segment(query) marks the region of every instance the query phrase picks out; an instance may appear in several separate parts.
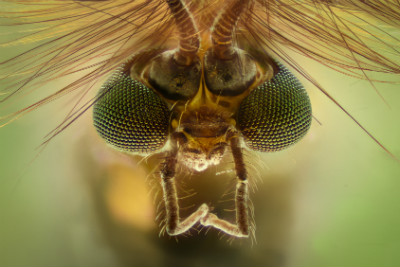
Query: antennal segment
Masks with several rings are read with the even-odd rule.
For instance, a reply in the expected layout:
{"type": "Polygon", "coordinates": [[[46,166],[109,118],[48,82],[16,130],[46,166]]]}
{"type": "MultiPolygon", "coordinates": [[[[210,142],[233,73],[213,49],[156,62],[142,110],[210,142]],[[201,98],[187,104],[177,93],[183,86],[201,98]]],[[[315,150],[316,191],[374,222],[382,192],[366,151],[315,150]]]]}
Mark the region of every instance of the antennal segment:
{"type": "Polygon", "coordinates": [[[231,59],[235,53],[235,50],[232,43],[233,41],[233,33],[242,12],[243,12],[244,8],[248,1],[236,0],[228,6],[214,24],[212,34],[211,36],[213,45],[213,51],[216,56],[221,59],[231,59]]]}
{"type": "Polygon", "coordinates": [[[198,31],[195,25],[192,17],[182,0],[166,0],[167,3],[175,20],[180,35],[179,46],[178,51],[174,54],[174,58],[178,64],[187,66],[191,65],[194,58],[195,58],[200,45],[200,39],[198,31]]]}

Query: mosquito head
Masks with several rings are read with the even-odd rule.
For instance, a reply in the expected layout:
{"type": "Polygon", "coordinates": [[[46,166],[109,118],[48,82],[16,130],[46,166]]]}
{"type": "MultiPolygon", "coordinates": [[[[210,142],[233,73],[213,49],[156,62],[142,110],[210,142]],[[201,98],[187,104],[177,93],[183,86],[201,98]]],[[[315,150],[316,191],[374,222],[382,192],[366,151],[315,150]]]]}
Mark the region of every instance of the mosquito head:
{"type": "MultiPolygon", "coordinates": [[[[96,127],[102,137],[115,147],[128,152],[152,152],[162,149],[171,134],[178,132],[184,133],[186,141],[180,143],[180,151],[194,162],[205,162],[216,164],[225,151],[216,144],[225,144],[229,141],[223,138],[228,131],[236,131],[250,149],[261,151],[273,151],[282,149],[298,141],[307,131],[311,122],[311,106],[306,92],[301,84],[287,68],[273,59],[263,51],[246,51],[234,43],[235,28],[241,15],[248,6],[247,1],[231,1],[215,20],[208,37],[203,34],[202,49],[200,49],[200,39],[193,17],[182,1],[167,1],[176,23],[180,38],[178,48],[170,50],[156,49],[139,53],[120,68],[103,87],[99,94],[99,99],[94,108],[94,118],[96,127]]],[[[202,164],[194,168],[200,170],[206,168],[208,164],[202,164]]]]}

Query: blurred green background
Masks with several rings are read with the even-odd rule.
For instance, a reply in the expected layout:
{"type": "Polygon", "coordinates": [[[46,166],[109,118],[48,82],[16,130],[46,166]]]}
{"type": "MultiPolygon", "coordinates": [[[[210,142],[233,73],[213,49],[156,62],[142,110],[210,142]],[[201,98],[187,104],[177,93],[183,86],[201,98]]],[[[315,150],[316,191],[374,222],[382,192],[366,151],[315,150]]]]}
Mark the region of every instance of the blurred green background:
{"type": "MultiPolygon", "coordinates": [[[[146,174],[151,168],[134,162],[109,150],[93,131],[90,111],[56,138],[39,155],[37,149],[43,137],[64,118],[73,97],[52,103],[0,129],[0,266],[311,266],[378,266],[387,267],[400,266],[400,163],[386,153],[336,106],[308,82],[303,80],[311,97],[314,115],[321,123],[314,121],[310,132],[300,143],[282,152],[267,154],[247,153],[248,162],[255,159],[262,168],[258,189],[252,196],[255,208],[256,243],[246,240],[231,241],[211,229],[208,234],[192,232],[191,236],[176,239],[159,235],[160,228],[154,223],[157,201],[152,202],[154,194],[150,190],[152,181],[145,181],[146,174]],[[143,177],[131,176],[140,172],[143,177]]],[[[303,58],[298,58],[309,72],[355,117],[398,158],[400,158],[400,87],[394,84],[375,84],[388,104],[387,106],[368,83],[341,75],[303,58]]],[[[211,178],[204,186],[222,188],[227,182],[211,182],[216,170],[212,169],[203,176],[211,178]]],[[[186,184],[196,183],[196,176],[186,180],[186,184]]],[[[30,104],[30,99],[22,99],[18,105],[30,104]]],[[[1,115],[5,115],[12,106],[1,109],[1,115]]],[[[222,180],[224,174],[214,178],[222,180]]],[[[51,93],[51,86],[45,89],[51,93]]]]}

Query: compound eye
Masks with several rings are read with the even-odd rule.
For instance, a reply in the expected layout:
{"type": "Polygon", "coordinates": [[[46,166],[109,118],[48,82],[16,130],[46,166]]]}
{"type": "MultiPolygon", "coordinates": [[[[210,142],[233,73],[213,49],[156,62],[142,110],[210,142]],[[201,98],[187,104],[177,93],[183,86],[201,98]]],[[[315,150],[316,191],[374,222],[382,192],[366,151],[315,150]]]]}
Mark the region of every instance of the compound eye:
{"type": "Polygon", "coordinates": [[[108,143],[117,149],[126,152],[149,152],[154,151],[163,147],[166,141],[168,132],[170,112],[166,104],[155,92],[136,80],[132,79],[124,70],[124,65],[101,87],[98,98],[94,106],[93,117],[95,127],[100,136],[108,143]]]}
{"type": "Polygon", "coordinates": [[[237,116],[238,127],[244,137],[246,145],[254,150],[263,152],[270,151],[277,151],[285,148],[295,143],[302,137],[303,137],[310,127],[312,115],[310,100],[303,86],[291,72],[281,64],[277,62],[278,70],[272,79],[265,82],[253,91],[244,99],[240,105],[237,116]]]}

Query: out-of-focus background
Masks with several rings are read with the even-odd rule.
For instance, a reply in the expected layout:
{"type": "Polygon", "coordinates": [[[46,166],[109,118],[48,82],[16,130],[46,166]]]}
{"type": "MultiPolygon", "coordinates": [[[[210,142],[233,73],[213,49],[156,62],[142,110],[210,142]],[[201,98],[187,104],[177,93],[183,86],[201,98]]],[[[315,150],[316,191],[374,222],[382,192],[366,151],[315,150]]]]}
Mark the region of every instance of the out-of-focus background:
{"type": "MultiPolygon", "coordinates": [[[[43,137],[61,121],[71,105],[72,97],[52,103],[0,129],[0,266],[316,266],[400,266],[400,195],[400,163],[392,158],[369,137],[336,106],[309,83],[302,79],[311,97],[315,119],[308,135],[296,145],[284,151],[275,153],[247,153],[247,159],[255,176],[259,177],[258,188],[251,196],[254,206],[256,228],[256,240],[232,240],[212,229],[177,238],[159,235],[160,228],[155,221],[157,214],[157,177],[151,174],[154,170],[153,161],[138,163],[139,158],[131,158],[114,152],[99,139],[93,129],[90,111],[58,136],[42,151],[38,148],[43,137]]],[[[400,159],[400,91],[397,84],[375,84],[387,104],[381,99],[368,82],[353,79],[339,74],[311,61],[299,57],[306,70],[379,140],[400,159]]],[[[183,189],[198,188],[200,194],[182,200],[189,208],[191,201],[212,201],[216,206],[225,204],[217,201],[232,185],[233,175],[229,164],[208,170],[204,175],[182,175],[179,181],[183,189]]],[[[32,102],[28,98],[18,105],[32,102]]],[[[45,90],[52,91],[51,83],[45,90]]],[[[224,198],[228,200],[233,196],[228,195],[224,198]]]]}

